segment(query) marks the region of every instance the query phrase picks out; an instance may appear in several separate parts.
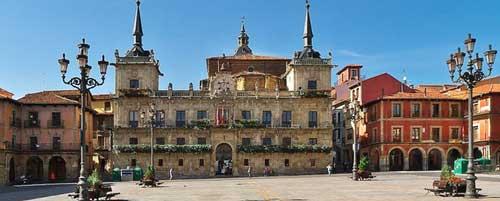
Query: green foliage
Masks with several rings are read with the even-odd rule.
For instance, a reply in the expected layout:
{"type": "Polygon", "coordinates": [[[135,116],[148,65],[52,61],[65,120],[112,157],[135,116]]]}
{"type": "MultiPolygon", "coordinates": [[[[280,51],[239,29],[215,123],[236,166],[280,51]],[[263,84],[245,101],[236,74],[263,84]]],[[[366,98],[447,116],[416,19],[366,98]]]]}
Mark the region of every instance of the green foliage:
{"type": "Polygon", "coordinates": [[[93,171],[91,175],[87,178],[87,181],[90,187],[94,189],[98,189],[99,187],[102,183],[102,181],[98,172],[97,169],[93,171]]]}
{"type": "MultiPolygon", "coordinates": [[[[161,153],[207,153],[211,151],[211,145],[206,145],[208,144],[203,145],[199,144],[191,145],[177,145],[167,144],[165,145],[154,145],[154,152],[161,153]]],[[[114,145],[113,147],[117,152],[128,153],[132,153],[137,152],[142,153],[146,153],[150,152],[151,147],[147,144],[141,144],[137,145],[114,145]]]]}
{"type": "Polygon", "coordinates": [[[155,178],[155,171],[153,167],[149,166],[148,167],[144,174],[143,180],[154,180],[155,178]]]}
{"type": "Polygon", "coordinates": [[[369,160],[368,157],[364,156],[360,159],[359,165],[358,167],[359,171],[363,172],[364,171],[368,168],[369,164],[369,160]]]}
{"type": "Polygon", "coordinates": [[[329,153],[332,151],[332,147],[327,146],[313,145],[293,145],[289,146],[275,145],[238,145],[238,148],[237,146],[239,152],[248,153],[329,153]]]}
{"type": "Polygon", "coordinates": [[[449,180],[449,179],[454,177],[455,176],[451,169],[448,165],[444,165],[442,168],[441,173],[441,177],[440,175],[441,180],[449,180]]]}
{"type": "Polygon", "coordinates": [[[193,120],[192,122],[191,120],[191,124],[187,127],[189,128],[202,129],[202,130],[206,129],[211,128],[211,125],[209,120],[193,120]]]}

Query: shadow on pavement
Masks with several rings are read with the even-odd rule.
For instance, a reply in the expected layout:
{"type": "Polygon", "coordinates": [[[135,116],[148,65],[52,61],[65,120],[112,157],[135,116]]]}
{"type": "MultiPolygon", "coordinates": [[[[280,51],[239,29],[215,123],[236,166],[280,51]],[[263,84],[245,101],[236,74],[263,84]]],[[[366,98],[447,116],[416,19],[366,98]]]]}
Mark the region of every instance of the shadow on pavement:
{"type": "Polygon", "coordinates": [[[17,201],[28,200],[33,199],[37,199],[65,194],[73,192],[75,188],[75,184],[66,184],[64,185],[53,185],[31,186],[15,186],[17,187],[9,186],[0,188],[0,196],[2,200],[17,201]]]}

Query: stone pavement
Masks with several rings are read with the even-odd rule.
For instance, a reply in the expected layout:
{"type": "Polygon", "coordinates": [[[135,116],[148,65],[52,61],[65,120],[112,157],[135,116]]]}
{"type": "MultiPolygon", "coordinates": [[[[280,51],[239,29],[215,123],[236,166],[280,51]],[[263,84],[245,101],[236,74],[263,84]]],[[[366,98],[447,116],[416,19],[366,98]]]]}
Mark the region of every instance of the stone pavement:
{"type": "MultiPolygon", "coordinates": [[[[332,176],[320,175],[289,176],[246,178],[226,178],[182,180],[166,181],[160,188],[140,188],[133,182],[124,182],[112,183],[113,190],[121,193],[116,199],[123,200],[145,200],[149,201],[172,200],[178,201],[203,200],[214,201],[218,200],[253,201],[268,200],[272,201],[283,200],[291,201],[354,200],[395,201],[418,200],[465,200],[461,197],[448,198],[435,196],[431,193],[427,194],[424,188],[431,187],[432,180],[438,177],[439,172],[416,172],[386,173],[374,173],[378,176],[373,181],[351,181],[348,174],[337,174],[332,176]]],[[[22,200],[25,195],[27,199],[46,200],[69,200],[65,194],[64,190],[70,190],[72,186],[44,187],[29,188],[22,190],[17,189],[13,192],[0,191],[0,200],[22,200]],[[47,191],[54,193],[52,195],[40,194],[47,191]]],[[[477,183],[478,187],[484,189],[480,192],[487,195],[480,200],[500,200],[500,177],[490,177],[486,180],[481,177],[477,183]]]]}

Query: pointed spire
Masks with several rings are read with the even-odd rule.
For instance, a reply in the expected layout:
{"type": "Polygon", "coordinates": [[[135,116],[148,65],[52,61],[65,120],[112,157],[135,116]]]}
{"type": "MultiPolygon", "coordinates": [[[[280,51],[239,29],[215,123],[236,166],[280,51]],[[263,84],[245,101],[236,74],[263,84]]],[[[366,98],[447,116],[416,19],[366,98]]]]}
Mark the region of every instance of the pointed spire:
{"type": "Polygon", "coordinates": [[[238,38],[238,47],[236,51],[235,55],[239,55],[252,54],[252,50],[248,47],[249,41],[249,37],[246,33],[245,24],[245,17],[242,17],[241,23],[240,34],[238,38]]]}
{"type": "Polygon", "coordinates": [[[304,47],[308,48],[312,47],[312,41],[313,35],[311,23],[309,8],[310,10],[310,4],[309,0],[306,0],[306,12],[304,29],[304,33],[303,37],[304,41],[304,47]]]}
{"type": "Polygon", "coordinates": [[[142,46],[142,38],[143,34],[141,18],[140,13],[140,0],[137,0],[136,2],[137,6],[135,18],[134,23],[134,28],[133,32],[134,40],[134,45],[138,46],[142,46]]]}

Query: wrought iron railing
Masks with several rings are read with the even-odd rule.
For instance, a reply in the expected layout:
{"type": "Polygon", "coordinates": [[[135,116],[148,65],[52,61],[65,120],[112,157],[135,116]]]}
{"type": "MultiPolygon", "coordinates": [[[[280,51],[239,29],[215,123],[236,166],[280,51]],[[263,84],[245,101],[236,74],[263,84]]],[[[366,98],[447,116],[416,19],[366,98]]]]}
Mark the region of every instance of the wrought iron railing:
{"type": "Polygon", "coordinates": [[[47,123],[47,128],[64,128],[64,120],[48,120],[47,123]]]}
{"type": "Polygon", "coordinates": [[[24,128],[40,128],[40,121],[36,119],[31,119],[33,120],[25,120],[24,123],[24,128]]]}

